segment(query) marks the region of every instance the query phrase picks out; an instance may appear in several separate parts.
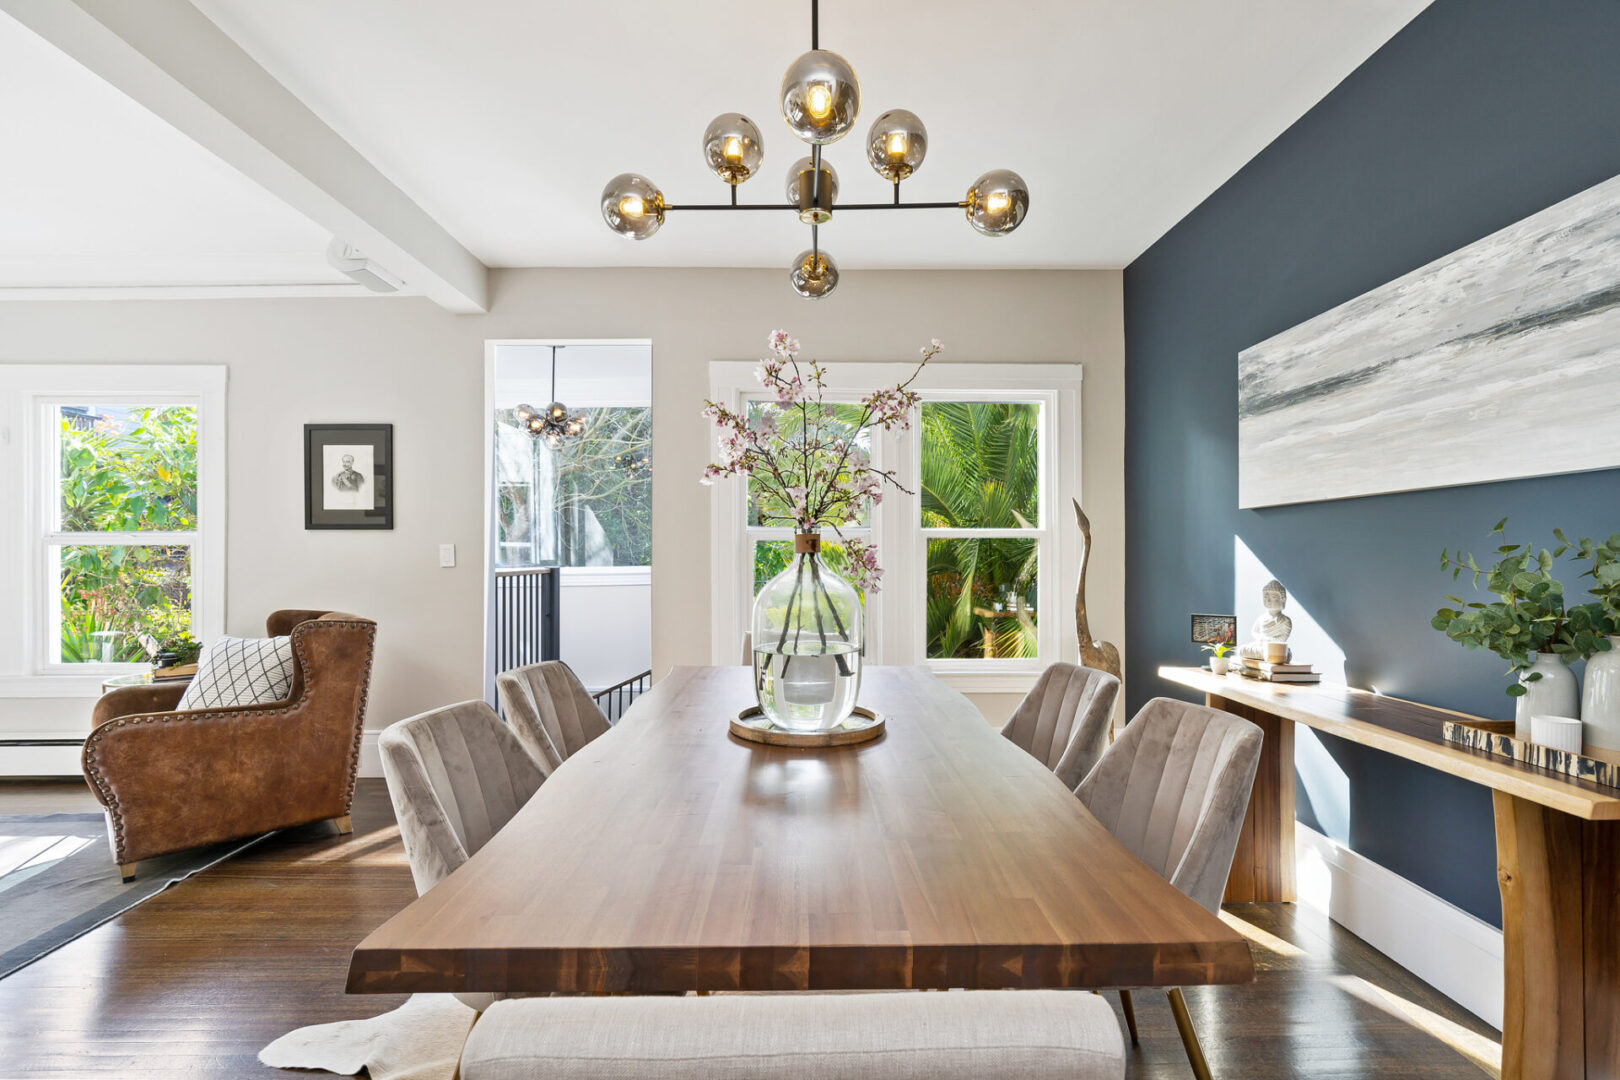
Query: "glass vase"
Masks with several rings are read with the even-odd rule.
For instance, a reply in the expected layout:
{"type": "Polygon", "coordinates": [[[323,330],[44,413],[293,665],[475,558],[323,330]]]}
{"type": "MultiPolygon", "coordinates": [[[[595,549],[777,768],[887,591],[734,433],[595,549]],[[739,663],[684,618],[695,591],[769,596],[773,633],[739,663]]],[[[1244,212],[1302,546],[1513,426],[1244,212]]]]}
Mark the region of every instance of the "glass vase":
{"type": "Polygon", "coordinates": [[[819,533],[805,532],[795,534],[793,556],[788,566],[762,587],[753,603],[752,628],[754,685],[761,710],[780,728],[797,731],[826,731],[842,723],[851,714],[859,691],[863,654],[863,615],[860,597],[853,587],[823,562],[819,533]]]}

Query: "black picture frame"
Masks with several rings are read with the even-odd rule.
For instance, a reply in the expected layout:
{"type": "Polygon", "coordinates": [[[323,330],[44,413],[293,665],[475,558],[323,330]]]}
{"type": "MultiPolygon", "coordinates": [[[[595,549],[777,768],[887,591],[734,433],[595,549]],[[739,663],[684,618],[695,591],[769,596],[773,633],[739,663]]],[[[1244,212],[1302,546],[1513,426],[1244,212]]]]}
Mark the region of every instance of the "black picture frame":
{"type": "Polygon", "coordinates": [[[312,423],[304,425],[304,467],[305,529],[394,529],[394,479],[391,424],[342,423],[312,423]]]}
{"type": "Polygon", "coordinates": [[[1237,633],[1237,620],[1235,615],[1199,614],[1191,614],[1190,619],[1190,633],[1192,642],[1202,644],[1212,644],[1216,643],[1235,644],[1237,633]]]}

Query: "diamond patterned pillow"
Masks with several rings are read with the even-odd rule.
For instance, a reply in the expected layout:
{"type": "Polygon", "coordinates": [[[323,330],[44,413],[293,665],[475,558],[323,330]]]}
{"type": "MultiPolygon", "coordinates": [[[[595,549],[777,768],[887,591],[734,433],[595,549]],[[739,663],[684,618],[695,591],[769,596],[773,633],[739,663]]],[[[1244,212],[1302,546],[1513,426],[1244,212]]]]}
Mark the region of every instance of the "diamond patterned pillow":
{"type": "Polygon", "coordinates": [[[178,703],[178,710],[226,708],[283,701],[290,689],[293,672],[292,640],[289,636],[245,639],[223,636],[203,649],[198,662],[198,671],[178,703]]]}

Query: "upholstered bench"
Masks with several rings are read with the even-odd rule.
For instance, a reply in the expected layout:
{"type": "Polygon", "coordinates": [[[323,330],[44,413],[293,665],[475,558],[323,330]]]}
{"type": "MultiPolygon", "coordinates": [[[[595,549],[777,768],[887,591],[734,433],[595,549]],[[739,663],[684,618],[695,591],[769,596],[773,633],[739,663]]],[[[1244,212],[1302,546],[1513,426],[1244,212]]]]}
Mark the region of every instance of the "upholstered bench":
{"type": "Polygon", "coordinates": [[[464,1047],[460,1080],[953,1080],[1048,1080],[1121,1080],[1125,1070],[1123,1040],[1113,1011],[1103,998],[1086,992],[1030,990],[929,993],[722,995],[703,997],[569,997],[505,1000],[494,1003],[477,1021],[464,1047]]]}

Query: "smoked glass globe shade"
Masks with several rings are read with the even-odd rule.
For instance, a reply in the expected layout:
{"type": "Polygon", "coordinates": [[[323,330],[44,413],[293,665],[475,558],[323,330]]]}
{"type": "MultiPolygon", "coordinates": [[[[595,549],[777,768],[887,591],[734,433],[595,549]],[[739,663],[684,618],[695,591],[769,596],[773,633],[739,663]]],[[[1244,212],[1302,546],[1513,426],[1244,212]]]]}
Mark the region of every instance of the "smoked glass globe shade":
{"type": "Polygon", "coordinates": [[[888,181],[897,182],[906,179],[920,167],[926,154],[928,132],[919,117],[907,110],[895,109],[884,112],[872,123],[867,140],[867,157],[874,170],[888,181]]]}
{"type": "Polygon", "coordinates": [[[1027,214],[1029,194],[1026,184],[1018,174],[1009,170],[991,170],[977,179],[967,193],[966,217],[974,229],[987,236],[1004,236],[1017,228],[1027,214]]]}
{"type": "Polygon", "coordinates": [[[820,299],[830,294],[837,286],[839,273],[836,263],[824,249],[816,253],[811,249],[806,249],[795,259],[790,271],[790,280],[795,291],[805,298],[820,299]]]}
{"type": "Polygon", "coordinates": [[[712,120],[703,134],[703,151],[706,163],[715,174],[726,183],[735,186],[747,180],[757,172],[763,159],[763,142],[759,129],[751,120],[739,113],[724,113],[712,120]]]}
{"type": "Polygon", "coordinates": [[[825,50],[814,50],[803,54],[790,65],[782,80],[780,100],[784,120],[795,136],[809,144],[826,144],[836,141],[851,130],[859,114],[860,92],[858,80],[852,66],[838,54],[825,50]]]}
{"type": "Polygon", "coordinates": [[[604,219],[614,232],[634,240],[644,240],[656,233],[664,221],[665,203],[662,194],[650,180],[637,174],[625,173],[615,177],[603,188],[601,205],[604,219]]]}

